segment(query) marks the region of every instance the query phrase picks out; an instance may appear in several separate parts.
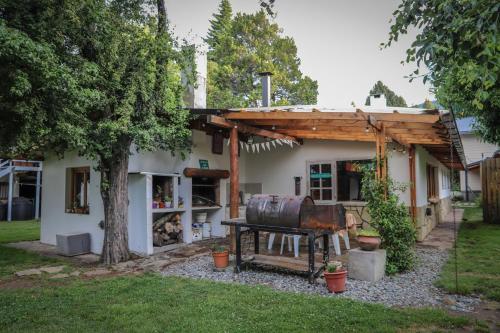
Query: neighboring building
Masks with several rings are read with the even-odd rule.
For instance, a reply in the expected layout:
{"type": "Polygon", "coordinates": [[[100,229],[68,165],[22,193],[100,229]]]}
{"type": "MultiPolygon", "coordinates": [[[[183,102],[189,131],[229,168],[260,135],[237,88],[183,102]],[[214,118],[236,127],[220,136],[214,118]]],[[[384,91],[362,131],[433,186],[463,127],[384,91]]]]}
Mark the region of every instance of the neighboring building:
{"type": "Polygon", "coordinates": [[[474,117],[466,117],[468,118],[457,119],[457,125],[462,141],[467,166],[466,171],[460,171],[460,190],[465,201],[466,200],[473,200],[481,191],[481,185],[480,164],[481,160],[492,156],[500,148],[496,145],[484,142],[473,130],[474,121],[474,117]]]}
{"type": "MultiPolygon", "coordinates": [[[[198,230],[192,223],[205,218],[211,222],[211,235],[218,237],[227,235],[227,229],[219,223],[228,216],[230,160],[228,150],[228,131],[225,115],[276,116],[320,116],[337,115],[343,125],[358,133],[348,137],[343,128],[321,131],[322,121],[313,124],[315,133],[326,133],[328,138],[301,135],[297,130],[295,137],[300,138],[301,144],[295,145],[279,138],[285,136],[270,121],[236,120],[241,130],[239,159],[240,217],[245,215],[245,200],[250,194],[267,193],[282,195],[311,195],[317,203],[343,203],[348,210],[357,213],[358,223],[369,220],[360,192],[361,174],[356,165],[372,162],[377,147],[369,125],[377,126],[377,117],[397,124],[384,132],[388,139],[388,173],[396,181],[408,184],[413,178],[415,187],[400,194],[402,201],[414,212],[418,237],[421,241],[451,208],[451,192],[449,167],[461,167],[462,151],[459,137],[454,139],[455,165],[448,160],[450,146],[437,132],[444,131],[454,132],[455,124],[452,114],[443,111],[386,107],[376,101],[362,111],[354,108],[336,109],[322,109],[310,106],[294,106],[239,110],[201,110],[206,106],[195,103],[205,99],[194,97],[192,108],[200,116],[193,123],[193,152],[184,160],[167,152],[133,153],[129,163],[129,249],[139,254],[148,255],[165,248],[154,247],[155,239],[154,221],[168,213],[179,214],[182,227],[182,241],[188,244],[201,238],[198,230]],[[417,138],[421,144],[411,144],[411,152],[398,142],[410,142],[417,138]],[[255,135],[243,132],[250,127],[259,134],[255,135]],[[268,136],[270,132],[274,133],[274,139],[268,136]],[[157,193],[163,192],[163,200],[157,193]],[[223,122],[217,125],[216,118],[223,122]]],[[[56,244],[56,234],[65,233],[87,232],[91,234],[91,252],[101,253],[104,232],[102,228],[103,206],[99,190],[100,174],[94,169],[95,163],[68,152],[62,160],[52,155],[44,161],[41,239],[43,243],[56,244]]],[[[204,81],[193,92],[203,93],[204,81]]],[[[382,100],[384,96],[373,96],[382,100]]]]}

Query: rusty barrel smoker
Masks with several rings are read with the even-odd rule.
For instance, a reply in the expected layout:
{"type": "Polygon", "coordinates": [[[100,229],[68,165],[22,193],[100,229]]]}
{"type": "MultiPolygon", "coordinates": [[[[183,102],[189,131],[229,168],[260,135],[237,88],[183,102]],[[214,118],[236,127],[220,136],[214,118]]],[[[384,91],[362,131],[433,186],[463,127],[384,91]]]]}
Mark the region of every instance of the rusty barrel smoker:
{"type": "Polygon", "coordinates": [[[247,205],[246,214],[246,223],[254,225],[261,225],[291,228],[318,229],[324,229],[335,230],[345,226],[345,217],[344,210],[342,205],[315,205],[314,200],[308,196],[281,196],[275,195],[261,194],[252,196],[247,205]]]}
{"type": "Polygon", "coordinates": [[[301,217],[307,206],[311,207],[315,204],[311,197],[282,196],[262,194],[263,195],[253,195],[247,204],[246,215],[247,224],[264,225],[293,228],[300,228],[301,224],[301,217]]]}

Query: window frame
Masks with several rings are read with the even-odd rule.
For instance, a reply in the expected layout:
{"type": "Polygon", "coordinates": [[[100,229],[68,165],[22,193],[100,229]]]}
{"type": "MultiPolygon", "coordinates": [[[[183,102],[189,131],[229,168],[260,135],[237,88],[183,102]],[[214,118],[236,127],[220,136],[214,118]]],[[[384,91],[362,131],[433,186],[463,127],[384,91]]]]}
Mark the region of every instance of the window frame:
{"type": "Polygon", "coordinates": [[[89,195],[88,194],[90,182],[90,166],[83,166],[81,167],[71,167],[67,168],[66,179],[66,185],[67,191],[66,199],[65,212],[69,214],[73,214],[90,215],[89,195]],[[79,182],[77,180],[78,175],[83,173],[83,207],[74,208],[73,204],[76,200],[76,194],[78,193],[77,186],[79,182]]]}
{"type": "Polygon", "coordinates": [[[439,168],[433,165],[429,164],[426,165],[427,196],[427,200],[430,201],[434,199],[438,199],[439,197],[439,190],[438,177],[437,173],[439,168]]]}
{"type": "Polygon", "coordinates": [[[306,167],[307,169],[307,195],[313,197],[311,192],[314,188],[314,190],[320,190],[320,199],[323,195],[322,190],[326,190],[331,189],[331,198],[333,199],[327,200],[319,199],[313,199],[315,203],[328,203],[335,202],[337,197],[336,196],[336,180],[334,180],[334,173],[336,173],[336,161],[332,160],[314,160],[312,161],[307,161],[306,167]],[[330,164],[330,171],[331,177],[330,175],[331,186],[327,186],[323,187],[322,184],[320,177],[320,187],[312,187],[311,180],[311,165],[320,165],[320,169],[322,164],[330,164]]]}

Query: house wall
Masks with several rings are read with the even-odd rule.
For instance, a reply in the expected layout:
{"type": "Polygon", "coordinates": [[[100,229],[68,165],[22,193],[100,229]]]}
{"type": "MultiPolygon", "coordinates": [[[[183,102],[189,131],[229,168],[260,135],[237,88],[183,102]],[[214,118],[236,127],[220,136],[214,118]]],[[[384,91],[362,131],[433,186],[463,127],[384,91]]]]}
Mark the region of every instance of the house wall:
{"type": "MultiPolygon", "coordinates": [[[[240,153],[240,184],[261,185],[262,192],[283,195],[291,195],[295,193],[294,177],[301,177],[301,195],[307,195],[307,162],[367,159],[372,159],[375,155],[375,143],[361,142],[304,140],[304,145],[291,147],[284,145],[270,151],[261,151],[257,154],[247,153],[243,148],[240,153]]],[[[207,159],[211,169],[229,169],[229,157],[228,146],[224,143],[224,153],[220,155],[211,154],[211,137],[200,131],[193,131],[193,150],[184,160],[179,156],[173,156],[168,152],[143,152],[134,154],[130,157],[129,168],[130,175],[129,184],[129,215],[130,223],[129,236],[130,249],[140,253],[151,253],[149,227],[143,228],[144,222],[151,219],[142,213],[148,186],[146,178],[136,174],[140,172],[163,173],[179,173],[181,177],[180,189],[185,201],[189,206],[191,179],[181,175],[185,167],[199,167],[199,159],[207,159]]],[[[99,191],[99,173],[91,169],[91,178],[89,192],[90,215],[65,214],[65,169],[71,167],[96,165],[69,152],[62,160],[50,156],[44,164],[44,181],[42,215],[42,231],[41,242],[55,245],[55,237],[56,233],[87,232],[91,233],[91,250],[95,253],[101,253],[103,232],[97,225],[103,218],[102,200],[99,191]]],[[[430,163],[444,170],[445,168],[422,148],[416,147],[416,179],[419,240],[423,238],[449,209],[449,190],[442,189],[440,176],[438,180],[440,203],[430,206],[427,200],[426,164],[430,163]],[[425,211],[429,206],[433,211],[432,216],[426,216],[425,211]]],[[[409,169],[408,154],[392,150],[392,145],[388,145],[388,167],[390,176],[397,182],[409,184],[409,169]]],[[[349,210],[360,210],[359,218],[366,213],[362,202],[343,202],[349,210]]],[[[221,205],[227,206],[227,185],[230,180],[221,180],[221,205]]],[[[406,206],[410,204],[410,194],[408,190],[399,194],[406,206]]],[[[182,218],[188,224],[192,219],[192,213],[187,209],[182,218]]],[[[183,237],[185,242],[191,242],[191,234],[187,230],[183,237]]],[[[224,214],[223,210],[213,214],[213,218],[222,219],[224,214]]],[[[215,231],[221,235],[225,234],[223,229],[215,231]]]]}
{"type": "Polygon", "coordinates": [[[416,146],[416,183],[417,211],[416,222],[417,240],[422,241],[434,227],[445,218],[445,217],[451,210],[451,189],[443,183],[443,173],[446,172],[447,168],[420,146],[416,146]],[[427,164],[438,168],[437,177],[437,184],[438,200],[434,203],[429,202],[427,195],[427,164]]]}
{"type": "MultiPolygon", "coordinates": [[[[67,153],[62,160],[54,156],[49,156],[44,163],[42,203],[41,243],[56,245],[56,234],[89,232],[91,236],[91,252],[96,253],[101,253],[104,233],[97,224],[104,219],[103,210],[103,205],[100,193],[100,173],[92,168],[97,164],[81,157],[74,153],[67,153]],[[66,197],[66,168],[90,166],[90,185],[88,194],[90,210],[90,214],[71,214],[65,212],[66,197]]],[[[132,251],[139,253],[153,253],[148,241],[151,236],[149,229],[140,227],[150,220],[143,212],[148,187],[147,178],[133,173],[143,172],[162,173],[182,173],[185,167],[199,167],[199,159],[207,159],[211,169],[229,169],[229,148],[224,142],[224,150],[222,155],[211,154],[211,137],[200,131],[194,130],[192,152],[183,160],[180,155],[172,156],[171,152],[143,152],[131,154],[129,164],[129,204],[129,246],[132,251]]],[[[190,195],[191,179],[181,176],[181,191],[185,196],[185,202],[189,201],[190,195]]],[[[220,190],[221,205],[226,206],[226,185],[230,179],[221,179],[220,190]]],[[[240,158],[240,181],[244,183],[245,179],[246,154],[242,152],[240,158]]],[[[223,208],[219,213],[211,211],[210,215],[220,220],[224,214],[223,208]]],[[[182,217],[187,221],[192,221],[191,211],[186,211],[182,217]]],[[[226,232],[216,225],[215,233],[220,235],[226,232]]],[[[191,242],[191,232],[184,236],[185,242],[191,242]]]]}
{"type": "MultiPolygon", "coordinates": [[[[478,192],[480,192],[482,187],[480,173],[480,169],[478,166],[477,168],[471,169],[468,172],[468,181],[469,191],[478,192]]],[[[460,189],[465,195],[465,173],[464,171],[460,171],[460,189]]]]}
{"type": "MultiPolygon", "coordinates": [[[[481,138],[472,133],[461,133],[461,137],[467,164],[473,163],[492,156],[500,147],[493,144],[487,143],[481,140],[481,138]]],[[[481,181],[479,168],[468,171],[468,181],[469,191],[476,192],[476,194],[481,191],[481,181]]],[[[465,199],[466,182],[465,184],[465,171],[460,171],[460,190],[465,199]]],[[[475,195],[470,195],[471,200],[475,195]]]]}
{"type": "Polygon", "coordinates": [[[91,251],[95,253],[100,253],[102,248],[104,232],[98,225],[100,221],[104,219],[103,212],[103,205],[100,193],[100,174],[93,169],[95,163],[83,158],[78,157],[76,153],[67,153],[63,159],[60,159],[55,156],[50,156],[44,161],[42,199],[41,220],[41,242],[56,245],[56,234],[75,233],[90,233],[91,237],[91,251]],[[82,167],[84,166],[91,166],[90,171],[90,185],[88,189],[89,214],[73,214],[65,212],[66,198],[66,169],[73,167],[82,167]]]}

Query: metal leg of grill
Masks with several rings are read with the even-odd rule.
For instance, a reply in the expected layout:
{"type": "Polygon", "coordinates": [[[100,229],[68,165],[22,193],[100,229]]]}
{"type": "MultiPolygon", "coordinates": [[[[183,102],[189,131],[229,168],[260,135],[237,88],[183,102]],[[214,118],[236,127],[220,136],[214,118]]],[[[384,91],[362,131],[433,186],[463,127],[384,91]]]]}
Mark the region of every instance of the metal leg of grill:
{"type": "Polygon", "coordinates": [[[329,236],[328,234],[324,234],[323,237],[323,261],[325,265],[328,263],[329,259],[329,236]]]}
{"type": "Polygon", "coordinates": [[[240,273],[241,271],[241,261],[242,263],[241,254],[241,227],[237,225],[235,226],[236,240],[236,273],[240,273]]]}
{"type": "Polygon", "coordinates": [[[256,230],[254,232],[254,252],[255,254],[259,254],[259,232],[260,231],[256,230]]]}
{"type": "Polygon", "coordinates": [[[315,259],[314,255],[315,245],[315,237],[314,233],[309,233],[308,236],[308,273],[309,283],[314,283],[314,279],[315,259]]]}

